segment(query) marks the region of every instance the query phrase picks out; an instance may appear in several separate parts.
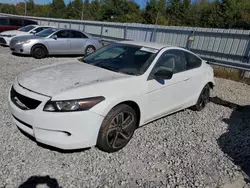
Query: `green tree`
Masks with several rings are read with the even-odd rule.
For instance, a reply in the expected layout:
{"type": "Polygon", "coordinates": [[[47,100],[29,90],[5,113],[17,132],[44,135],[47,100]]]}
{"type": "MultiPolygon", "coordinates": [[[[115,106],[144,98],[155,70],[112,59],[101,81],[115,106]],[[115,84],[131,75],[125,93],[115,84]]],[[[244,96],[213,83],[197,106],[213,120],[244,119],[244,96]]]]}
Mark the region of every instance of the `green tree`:
{"type": "Polygon", "coordinates": [[[64,2],[64,0],[53,0],[51,6],[51,17],[58,18],[64,18],[66,17],[66,13],[65,10],[66,6],[64,2]]]}
{"type": "Polygon", "coordinates": [[[121,22],[134,22],[132,23],[141,22],[142,20],[141,14],[140,12],[140,8],[138,4],[132,1],[122,0],[103,0],[101,1],[102,9],[102,20],[108,21],[121,22]]]}
{"type": "Polygon", "coordinates": [[[169,19],[169,24],[172,25],[182,25],[183,21],[183,5],[181,0],[169,0],[168,6],[167,9],[167,15],[169,19]]]}
{"type": "Polygon", "coordinates": [[[218,28],[223,27],[223,19],[220,4],[219,0],[216,0],[213,2],[212,3],[207,0],[208,1],[203,1],[201,5],[201,10],[200,15],[199,26],[204,27],[211,27],[218,28]]]}
{"type": "Polygon", "coordinates": [[[230,28],[239,20],[240,16],[239,6],[239,2],[242,2],[242,0],[222,0],[221,3],[221,9],[224,25],[223,27],[226,28],[230,28]]]}
{"type": "Polygon", "coordinates": [[[167,25],[168,24],[168,20],[167,20],[165,12],[166,12],[164,7],[161,7],[167,2],[162,1],[158,2],[157,0],[149,0],[151,1],[147,2],[145,9],[142,14],[142,15],[144,19],[144,23],[149,24],[155,24],[157,20],[157,24],[163,25],[167,25]]]}
{"type": "Polygon", "coordinates": [[[87,20],[91,18],[90,7],[90,5],[89,0],[85,0],[83,5],[84,15],[83,15],[85,20],[86,18],[87,20]]]}
{"type": "Polygon", "coordinates": [[[75,1],[70,1],[68,5],[67,6],[67,18],[70,19],[80,19],[82,18],[83,4],[82,0],[73,0],[75,1]]]}
{"type": "Polygon", "coordinates": [[[158,5],[159,8],[158,8],[162,15],[166,15],[166,0],[159,0],[158,5]]]}
{"type": "Polygon", "coordinates": [[[90,5],[89,12],[90,10],[90,19],[93,20],[100,20],[102,16],[101,13],[101,5],[99,1],[97,0],[93,0],[90,5]]]}

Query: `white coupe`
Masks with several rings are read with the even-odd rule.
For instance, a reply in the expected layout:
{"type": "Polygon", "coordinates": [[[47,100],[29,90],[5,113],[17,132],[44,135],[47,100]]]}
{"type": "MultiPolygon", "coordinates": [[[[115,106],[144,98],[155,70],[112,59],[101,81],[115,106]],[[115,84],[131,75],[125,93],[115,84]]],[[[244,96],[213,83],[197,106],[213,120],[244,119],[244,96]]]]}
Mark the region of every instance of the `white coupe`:
{"type": "Polygon", "coordinates": [[[17,30],[11,30],[5,31],[0,33],[0,45],[9,46],[10,44],[11,39],[15,38],[13,37],[28,35],[32,35],[40,32],[46,29],[50,28],[54,28],[54,26],[48,26],[32,25],[28,25],[23,27],[22,27],[17,30]]]}
{"type": "Polygon", "coordinates": [[[9,94],[9,108],[15,123],[22,130],[35,138],[37,142],[56,147],[64,150],[85,148],[95,146],[106,152],[115,152],[124,147],[132,137],[136,128],[162,117],[189,107],[195,110],[202,110],[209,101],[210,91],[214,86],[214,75],[212,67],[195,54],[185,49],[162,44],[130,41],[122,41],[104,47],[82,59],[69,62],[63,62],[31,70],[18,76],[11,87],[9,94]]]}

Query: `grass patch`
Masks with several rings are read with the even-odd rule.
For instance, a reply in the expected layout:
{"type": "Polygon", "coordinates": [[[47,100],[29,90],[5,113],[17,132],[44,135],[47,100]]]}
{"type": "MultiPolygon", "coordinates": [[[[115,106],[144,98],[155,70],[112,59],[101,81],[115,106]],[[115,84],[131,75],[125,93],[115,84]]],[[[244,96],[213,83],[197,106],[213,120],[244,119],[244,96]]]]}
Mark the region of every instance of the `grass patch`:
{"type": "Polygon", "coordinates": [[[214,65],[212,65],[213,69],[214,69],[214,73],[215,77],[227,79],[239,82],[245,83],[250,85],[250,78],[244,77],[244,71],[239,70],[235,69],[222,67],[214,65]]]}

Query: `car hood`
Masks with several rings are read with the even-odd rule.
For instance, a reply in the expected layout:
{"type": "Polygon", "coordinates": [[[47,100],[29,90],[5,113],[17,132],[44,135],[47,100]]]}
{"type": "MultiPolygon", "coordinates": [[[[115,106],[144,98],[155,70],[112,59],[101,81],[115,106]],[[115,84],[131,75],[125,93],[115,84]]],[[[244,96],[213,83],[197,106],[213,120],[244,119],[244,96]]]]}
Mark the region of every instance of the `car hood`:
{"type": "Polygon", "coordinates": [[[19,41],[24,41],[34,39],[41,39],[41,37],[33,35],[24,35],[20,36],[17,36],[13,39],[19,41]]]}
{"type": "Polygon", "coordinates": [[[9,31],[5,31],[0,33],[0,35],[27,35],[28,33],[29,32],[25,32],[16,30],[11,30],[9,31]]]}
{"type": "Polygon", "coordinates": [[[127,75],[111,71],[101,68],[84,63],[74,61],[68,62],[57,64],[47,66],[32,70],[22,74],[18,76],[17,80],[20,85],[25,88],[32,91],[48,96],[52,96],[68,90],[73,89],[77,87],[81,87],[96,83],[105,82],[128,77],[131,77],[131,75],[127,75]]]}

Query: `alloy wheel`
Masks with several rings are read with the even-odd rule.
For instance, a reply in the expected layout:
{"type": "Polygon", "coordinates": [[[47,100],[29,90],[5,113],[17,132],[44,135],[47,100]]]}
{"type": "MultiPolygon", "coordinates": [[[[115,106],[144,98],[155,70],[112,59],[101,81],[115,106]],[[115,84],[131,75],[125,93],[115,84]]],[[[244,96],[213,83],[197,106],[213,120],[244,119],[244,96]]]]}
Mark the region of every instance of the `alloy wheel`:
{"type": "Polygon", "coordinates": [[[45,54],[44,50],[41,48],[36,48],[35,51],[36,56],[40,58],[44,56],[45,54]]]}
{"type": "Polygon", "coordinates": [[[210,93],[210,88],[209,87],[205,87],[203,91],[200,96],[198,103],[198,105],[202,108],[204,108],[209,101],[210,93]]]}
{"type": "Polygon", "coordinates": [[[86,51],[86,55],[88,55],[94,52],[96,50],[92,47],[88,47],[86,51]]]}
{"type": "Polygon", "coordinates": [[[128,140],[129,141],[133,134],[134,128],[133,130],[133,126],[135,119],[135,118],[133,114],[129,112],[122,112],[118,114],[112,119],[106,137],[108,145],[114,149],[117,149],[122,147],[127,144],[128,140]]]}

